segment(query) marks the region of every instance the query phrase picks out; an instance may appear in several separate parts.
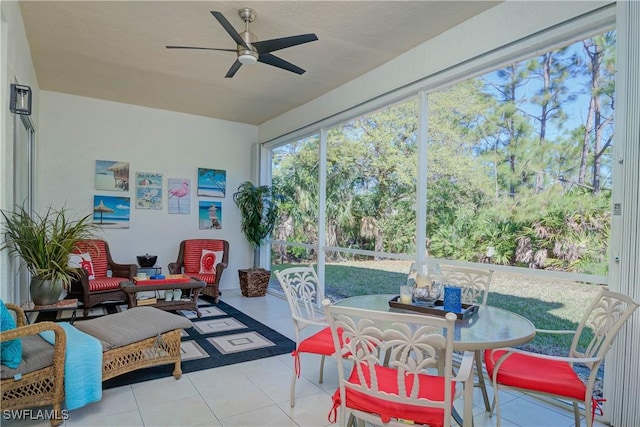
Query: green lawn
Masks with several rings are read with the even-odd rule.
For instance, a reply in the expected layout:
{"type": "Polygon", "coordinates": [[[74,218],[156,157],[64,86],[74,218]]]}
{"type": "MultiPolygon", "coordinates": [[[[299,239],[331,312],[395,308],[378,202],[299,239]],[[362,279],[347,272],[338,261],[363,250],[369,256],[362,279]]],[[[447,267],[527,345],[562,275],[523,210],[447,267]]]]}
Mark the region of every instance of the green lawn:
{"type": "MultiPolygon", "coordinates": [[[[599,290],[598,286],[571,282],[545,279],[522,274],[510,274],[494,272],[487,304],[517,313],[530,320],[538,329],[567,330],[575,330],[587,306],[593,299],[599,290]]],[[[399,286],[404,283],[411,262],[403,261],[363,261],[326,265],[325,295],[333,301],[349,296],[369,294],[397,294],[399,286]]],[[[554,354],[566,355],[573,335],[554,336],[547,334],[538,334],[534,340],[522,347],[533,351],[554,354]]],[[[591,337],[584,333],[579,345],[584,348],[591,337]]],[[[272,270],[277,271],[288,267],[291,265],[273,265],[272,270]]],[[[273,277],[272,281],[278,289],[277,280],[273,277]]]]}

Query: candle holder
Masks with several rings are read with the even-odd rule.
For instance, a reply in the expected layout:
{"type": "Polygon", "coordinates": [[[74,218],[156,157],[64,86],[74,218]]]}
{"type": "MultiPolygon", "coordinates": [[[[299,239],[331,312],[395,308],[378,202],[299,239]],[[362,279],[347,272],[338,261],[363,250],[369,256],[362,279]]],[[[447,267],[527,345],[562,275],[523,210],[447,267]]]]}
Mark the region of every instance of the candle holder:
{"type": "Polygon", "coordinates": [[[444,308],[444,311],[449,312],[460,313],[462,310],[461,291],[461,287],[449,286],[444,287],[444,300],[443,304],[444,308]]]}
{"type": "Polygon", "coordinates": [[[442,277],[439,266],[435,263],[429,264],[425,262],[416,262],[411,265],[410,271],[407,280],[407,285],[413,287],[413,297],[416,304],[427,306],[433,306],[437,300],[441,297],[443,286],[442,277]]]}

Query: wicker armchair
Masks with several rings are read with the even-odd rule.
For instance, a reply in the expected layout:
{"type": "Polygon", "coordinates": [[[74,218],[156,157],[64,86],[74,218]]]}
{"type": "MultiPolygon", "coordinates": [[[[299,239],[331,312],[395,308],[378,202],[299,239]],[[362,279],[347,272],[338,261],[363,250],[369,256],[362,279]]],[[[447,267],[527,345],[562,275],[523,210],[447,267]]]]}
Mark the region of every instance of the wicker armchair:
{"type": "Polygon", "coordinates": [[[204,281],[207,285],[201,292],[201,294],[213,297],[215,302],[218,302],[220,294],[219,289],[219,285],[222,274],[228,265],[229,247],[228,241],[217,239],[189,239],[181,242],[177,261],[169,264],[168,269],[171,274],[184,274],[195,279],[204,281]],[[216,252],[222,252],[221,260],[216,260],[215,270],[215,274],[200,274],[200,263],[203,249],[216,252]]]}
{"type": "Polygon", "coordinates": [[[0,342],[7,341],[18,338],[22,340],[23,352],[23,359],[21,363],[15,370],[0,364],[1,369],[0,384],[2,410],[16,410],[42,406],[53,405],[53,417],[50,422],[52,426],[60,425],[63,419],[62,406],[65,398],[64,389],[64,365],[66,353],[66,336],[64,330],[53,322],[43,322],[31,325],[25,325],[25,314],[21,308],[13,304],[6,304],[7,309],[15,311],[17,328],[0,333],[0,342]],[[55,335],[55,345],[51,345],[38,335],[41,331],[52,330],[55,335]],[[17,374],[21,375],[19,380],[14,379],[17,374]]]}
{"type": "Polygon", "coordinates": [[[79,270],[79,279],[73,281],[68,295],[79,299],[83,304],[83,315],[86,317],[90,308],[106,301],[126,301],[126,295],[119,287],[120,282],[130,280],[137,274],[137,264],[120,264],[113,261],[107,241],[102,240],[84,240],[76,243],[75,254],[90,253],[95,278],[91,279],[84,269],[79,270]],[[111,277],[106,273],[111,270],[111,277]]]}

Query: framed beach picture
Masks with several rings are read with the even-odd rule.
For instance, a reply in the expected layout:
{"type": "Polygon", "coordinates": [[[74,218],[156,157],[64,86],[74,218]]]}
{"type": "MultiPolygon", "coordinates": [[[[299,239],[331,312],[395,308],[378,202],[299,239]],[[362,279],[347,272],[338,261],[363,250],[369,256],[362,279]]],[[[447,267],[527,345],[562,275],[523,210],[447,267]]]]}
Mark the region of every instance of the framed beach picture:
{"type": "Polygon", "coordinates": [[[190,179],[174,178],[168,178],[168,214],[190,214],[190,202],[191,196],[190,183],[190,179]]]}
{"type": "Polygon", "coordinates": [[[120,191],[129,191],[129,163],[124,162],[101,160],[96,160],[95,181],[95,190],[120,191]]]}
{"type": "Polygon", "coordinates": [[[126,197],[94,195],[93,223],[100,225],[103,228],[109,228],[128,229],[130,222],[130,198],[126,197]]]}
{"type": "Polygon", "coordinates": [[[199,229],[203,230],[212,229],[222,229],[222,202],[199,200],[199,229]]]}
{"type": "Polygon", "coordinates": [[[197,195],[200,196],[217,197],[224,198],[226,194],[226,171],[214,169],[198,168],[198,182],[197,195]]]}
{"type": "Polygon", "coordinates": [[[136,208],[139,209],[162,210],[162,205],[163,192],[162,183],[162,174],[158,173],[140,172],[136,172],[136,208]]]}

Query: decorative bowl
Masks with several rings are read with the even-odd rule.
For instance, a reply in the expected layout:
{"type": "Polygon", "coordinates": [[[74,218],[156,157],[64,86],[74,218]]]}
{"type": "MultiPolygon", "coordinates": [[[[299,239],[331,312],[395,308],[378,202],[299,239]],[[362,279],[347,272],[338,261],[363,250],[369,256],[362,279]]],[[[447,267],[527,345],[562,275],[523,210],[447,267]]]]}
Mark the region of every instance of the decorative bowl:
{"type": "Polygon", "coordinates": [[[157,256],[153,255],[146,254],[146,255],[137,256],[137,262],[140,267],[146,268],[153,267],[155,264],[157,260],[157,256]]]}
{"type": "Polygon", "coordinates": [[[414,287],[413,292],[414,302],[421,305],[429,306],[433,306],[438,299],[442,296],[443,288],[443,283],[433,281],[431,286],[421,287],[414,287]]]}

